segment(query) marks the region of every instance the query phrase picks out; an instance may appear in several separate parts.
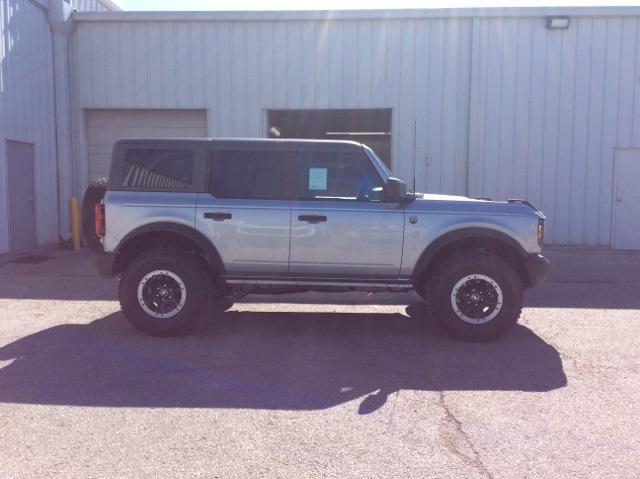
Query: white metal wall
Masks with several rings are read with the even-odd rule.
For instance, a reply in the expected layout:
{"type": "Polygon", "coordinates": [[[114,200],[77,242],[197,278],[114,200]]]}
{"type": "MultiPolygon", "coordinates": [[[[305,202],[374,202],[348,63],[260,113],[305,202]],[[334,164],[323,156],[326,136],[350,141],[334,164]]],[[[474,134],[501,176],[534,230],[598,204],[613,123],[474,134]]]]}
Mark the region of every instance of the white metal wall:
{"type": "MultiPolygon", "coordinates": [[[[417,187],[431,192],[466,193],[496,198],[525,197],[543,208],[549,217],[547,240],[557,243],[610,244],[613,147],[640,146],[640,57],[638,16],[573,16],[567,31],[546,30],[544,15],[473,16],[467,11],[464,16],[440,18],[355,18],[309,21],[294,19],[231,21],[182,21],[125,20],[125,14],[107,19],[80,15],[75,34],[75,76],[78,123],[87,108],[208,108],[208,129],[210,136],[264,136],[266,108],[363,108],[384,107],[393,109],[393,170],[398,176],[412,181],[414,150],[417,187]],[[414,121],[418,132],[414,146],[414,121]]],[[[82,139],[78,139],[78,150],[82,156],[82,139]]]]}
{"type": "Polygon", "coordinates": [[[497,198],[522,197],[541,207],[548,216],[548,233],[553,242],[564,244],[609,244],[611,231],[614,149],[640,146],[640,33],[638,17],[575,17],[567,31],[548,31],[542,18],[476,20],[477,28],[474,43],[477,50],[477,66],[474,70],[470,154],[470,193],[497,198]]]}
{"type": "Polygon", "coordinates": [[[77,30],[77,70],[80,108],[209,108],[208,128],[210,136],[265,136],[265,109],[393,107],[393,160],[396,173],[408,179],[412,174],[414,117],[425,134],[418,134],[417,152],[423,157],[429,152],[436,160],[428,167],[423,160],[417,165],[418,185],[433,191],[465,192],[471,20],[420,20],[403,22],[347,21],[328,24],[305,22],[234,22],[166,22],[162,23],[104,22],[79,22],[77,30]]]}
{"type": "Polygon", "coordinates": [[[51,35],[46,12],[29,1],[21,0],[0,0],[0,119],[0,252],[8,251],[6,139],[35,143],[36,222],[38,243],[42,245],[57,241],[57,182],[54,110],[52,72],[52,54],[51,35]]]}

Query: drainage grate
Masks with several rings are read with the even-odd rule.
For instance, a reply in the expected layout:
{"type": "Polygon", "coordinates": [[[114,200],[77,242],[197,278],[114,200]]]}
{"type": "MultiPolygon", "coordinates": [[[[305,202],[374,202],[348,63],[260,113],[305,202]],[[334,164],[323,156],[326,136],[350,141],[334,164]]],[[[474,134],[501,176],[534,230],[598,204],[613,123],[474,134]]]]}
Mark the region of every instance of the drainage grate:
{"type": "Polygon", "coordinates": [[[47,261],[54,259],[53,257],[44,256],[38,255],[26,255],[18,258],[7,261],[9,263],[35,264],[41,263],[47,261]]]}

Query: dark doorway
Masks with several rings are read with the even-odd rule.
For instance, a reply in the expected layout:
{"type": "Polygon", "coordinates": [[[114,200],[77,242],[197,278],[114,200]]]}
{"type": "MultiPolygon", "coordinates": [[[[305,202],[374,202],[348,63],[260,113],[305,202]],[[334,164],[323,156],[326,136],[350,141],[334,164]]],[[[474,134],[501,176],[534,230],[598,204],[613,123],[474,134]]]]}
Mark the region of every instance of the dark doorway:
{"type": "Polygon", "coordinates": [[[10,240],[9,247],[11,252],[22,252],[34,249],[37,244],[34,202],[35,198],[34,183],[34,144],[7,140],[6,144],[7,148],[8,198],[9,228],[10,240]]]}
{"type": "Polygon", "coordinates": [[[268,115],[268,136],[274,138],[332,139],[350,140],[359,142],[371,147],[387,166],[391,167],[391,109],[325,109],[321,110],[269,110],[268,115]]]}

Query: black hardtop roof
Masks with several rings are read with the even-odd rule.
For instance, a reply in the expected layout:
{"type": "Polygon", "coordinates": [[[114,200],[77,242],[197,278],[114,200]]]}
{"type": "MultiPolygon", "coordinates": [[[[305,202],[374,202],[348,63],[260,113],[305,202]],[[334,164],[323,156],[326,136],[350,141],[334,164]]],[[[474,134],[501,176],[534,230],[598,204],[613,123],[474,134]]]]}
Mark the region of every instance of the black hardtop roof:
{"type": "Polygon", "coordinates": [[[149,144],[160,145],[180,144],[185,146],[191,143],[207,143],[209,149],[218,150],[233,150],[237,149],[250,150],[293,151],[316,151],[339,152],[361,152],[363,145],[354,141],[342,140],[291,139],[240,138],[126,138],[116,142],[117,146],[149,144]]]}

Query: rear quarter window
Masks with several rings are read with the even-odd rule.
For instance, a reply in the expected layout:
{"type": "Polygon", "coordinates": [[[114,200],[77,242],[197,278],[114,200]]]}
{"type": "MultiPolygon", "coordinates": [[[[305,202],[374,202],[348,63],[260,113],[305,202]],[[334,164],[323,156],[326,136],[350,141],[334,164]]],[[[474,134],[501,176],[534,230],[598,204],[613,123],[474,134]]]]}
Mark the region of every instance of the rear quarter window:
{"type": "Polygon", "coordinates": [[[194,167],[194,150],[187,148],[182,149],[160,148],[129,148],[125,151],[122,163],[122,188],[170,191],[188,191],[192,188],[194,167]]]}

